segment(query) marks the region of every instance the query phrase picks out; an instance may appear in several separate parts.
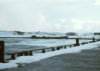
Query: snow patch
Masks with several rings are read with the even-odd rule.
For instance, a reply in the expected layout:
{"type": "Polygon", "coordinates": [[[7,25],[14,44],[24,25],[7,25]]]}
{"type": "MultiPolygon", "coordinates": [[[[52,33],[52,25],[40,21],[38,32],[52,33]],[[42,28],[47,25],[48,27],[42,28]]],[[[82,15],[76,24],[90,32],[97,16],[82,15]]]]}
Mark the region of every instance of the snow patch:
{"type": "Polygon", "coordinates": [[[49,52],[43,53],[32,54],[35,56],[22,56],[15,59],[17,60],[10,60],[9,63],[0,63],[0,69],[10,68],[15,67],[19,66],[18,65],[18,63],[29,63],[39,61],[39,60],[48,58],[54,56],[63,54],[72,53],[77,53],[81,52],[81,50],[89,49],[96,48],[98,43],[99,45],[100,43],[100,42],[94,42],[96,43],[92,43],[80,46],[70,48],[68,47],[67,49],[63,49],[49,52]]]}

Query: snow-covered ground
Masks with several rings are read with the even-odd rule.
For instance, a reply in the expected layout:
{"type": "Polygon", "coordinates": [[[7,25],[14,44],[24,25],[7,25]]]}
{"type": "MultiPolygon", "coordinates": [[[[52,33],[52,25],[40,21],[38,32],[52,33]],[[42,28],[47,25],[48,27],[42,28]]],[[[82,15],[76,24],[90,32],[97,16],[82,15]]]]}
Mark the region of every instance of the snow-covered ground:
{"type": "Polygon", "coordinates": [[[54,56],[63,54],[72,53],[77,53],[81,52],[81,50],[89,49],[96,48],[97,48],[98,45],[96,44],[100,44],[100,42],[94,42],[96,43],[92,43],[88,44],[75,47],[69,48],[68,46],[67,49],[63,49],[49,52],[43,53],[38,53],[33,55],[35,56],[22,56],[15,59],[17,60],[10,60],[9,63],[0,63],[0,69],[10,68],[15,67],[19,66],[18,65],[18,63],[29,63],[39,61],[39,60],[48,58],[54,56]]]}
{"type": "Polygon", "coordinates": [[[64,34],[66,33],[51,33],[39,32],[24,32],[24,34],[18,34],[17,32],[13,31],[0,31],[0,37],[31,37],[33,35],[40,36],[38,37],[46,36],[51,37],[64,36],[68,36],[64,34]]]}
{"type": "Polygon", "coordinates": [[[35,35],[41,37],[43,36],[50,37],[65,36],[68,36],[68,38],[91,38],[95,37],[96,39],[100,38],[100,35],[94,35],[94,33],[78,33],[78,35],[76,36],[69,36],[65,34],[67,33],[60,33],[56,32],[58,33],[54,32],[48,32],[50,33],[42,32],[24,32],[24,34],[20,35],[22,34],[19,34],[15,31],[0,31],[0,37],[32,37],[30,36],[35,35]]]}
{"type": "MultiPolygon", "coordinates": [[[[96,43],[92,43],[80,46],[69,48],[69,47],[66,49],[61,49],[60,51],[58,50],[44,53],[38,53],[36,54],[35,52],[34,56],[22,56],[15,59],[17,60],[10,60],[9,63],[0,63],[0,69],[2,69],[16,67],[18,66],[18,63],[29,63],[41,60],[42,59],[48,58],[54,56],[63,54],[68,53],[77,53],[81,51],[82,50],[94,48],[98,47],[97,46],[96,44],[99,44],[100,42],[94,42],[96,43]]],[[[0,40],[4,40],[5,42],[5,46],[7,47],[5,47],[8,51],[8,48],[12,48],[10,49],[14,48],[18,49],[19,48],[20,50],[19,46],[23,49],[26,49],[27,47],[23,48],[22,47],[26,46],[27,44],[28,48],[29,50],[30,48],[29,49],[30,44],[33,48],[34,45],[34,47],[39,46],[39,47],[41,46],[50,47],[54,46],[54,47],[56,46],[65,45],[73,43],[75,43],[75,39],[74,41],[70,40],[63,39],[57,40],[51,39],[53,40],[49,39],[51,40],[45,40],[41,39],[43,40],[38,39],[40,40],[33,39],[35,40],[31,39],[17,39],[13,38],[15,39],[8,38],[4,39],[6,38],[0,38],[0,40]]],[[[37,32],[26,32],[22,35],[15,33],[17,32],[9,31],[11,32],[0,31],[0,37],[31,37],[32,35],[41,36],[48,36],[52,37],[61,36],[67,36],[67,35],[64,34],[66,33],[53,33],[37,32]]],[[[95,35],[92,33],[86,33],[88,34],[84,33],[78,33],[78,35],[76,36],[68,36],[69,38],[91,38],[95,37],[96,39],[100,39],[100,36],[99,35],[95,35]]],[[[86,41],[91,41],[89,40],[80,40],[80,43],[86,41]]],[[[11,49],[10,51],[12,51],[11,49]]],[[[14,49],[13,50],[14,52],[14,49]]]]}

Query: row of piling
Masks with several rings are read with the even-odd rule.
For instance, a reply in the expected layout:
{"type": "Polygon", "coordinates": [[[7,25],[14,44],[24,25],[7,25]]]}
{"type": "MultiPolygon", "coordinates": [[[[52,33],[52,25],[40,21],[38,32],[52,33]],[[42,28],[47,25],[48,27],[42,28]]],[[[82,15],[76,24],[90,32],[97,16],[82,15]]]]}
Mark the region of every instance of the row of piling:
{"type": "MultiPolygon", "coordinates": [[[[68,45],[70,47],[74,46],[78,46],[90,43],[94,42],[99,41],[100,41],[100,40],[97,40],[95,41],[95,38],[93,38],[93,41],[85,42],[79,43],[79,39],[77,37],[76,42],[76,44],[62,45],[64,46],[52,47],[48,48],[38,49],[28,51],[18,52],[13,53],[9,53],[6,55],[11,55],[11,59],[14,59],[12,60],[16,59],[16,56],[15,56],[17,53],[17,57],[21,56],[25,55],[23,56],[29,56],[27,55],[32,56],[33,56],[33,51],[43,50],[42,51],[42,53],[45,53],[46,51],[46,49],[50,49],[50,51],[52,51],[59,50],[64,48],[65,49],[66,49],[68,45]]],[[[0,48],[0,50],[1,51],[3,52],[1,53],[0,54],[0,62],[4,62],[4,41],[2,41],[0,43],[3,42],[2,43],[2,45],[0,44],[0,47],[1,47],[2,46],[2,48],[0,48]]]]}

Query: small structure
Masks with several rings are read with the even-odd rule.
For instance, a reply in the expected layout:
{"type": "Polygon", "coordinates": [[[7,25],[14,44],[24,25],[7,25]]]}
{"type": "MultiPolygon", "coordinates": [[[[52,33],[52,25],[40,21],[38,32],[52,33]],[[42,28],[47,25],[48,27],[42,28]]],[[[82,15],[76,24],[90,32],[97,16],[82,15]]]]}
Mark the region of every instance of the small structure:
{"type": "Polygon", "coordinates": [[[93,34],[95,35],[100,35],[100,32],[96,33],[93,34]]]}
{"type": "Polygon", "coordinates": [[[66,34],[66,35],[71,36],[77,36],[77,33],[73,32],[69,32],[67,33],[66,34]]]}

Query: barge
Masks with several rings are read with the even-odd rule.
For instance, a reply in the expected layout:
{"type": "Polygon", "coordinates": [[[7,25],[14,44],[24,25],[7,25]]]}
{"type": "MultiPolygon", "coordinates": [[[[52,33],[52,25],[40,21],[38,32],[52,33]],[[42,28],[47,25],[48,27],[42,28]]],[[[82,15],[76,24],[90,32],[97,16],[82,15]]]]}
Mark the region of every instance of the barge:
{"type": "Polygon", "coordinates": [[[68,37],[69,36],[65,36],[53,37],[45,37],[47,36],[38,37],[34,35],[30,38],[35,39],[67,39],[68,37]]]}

